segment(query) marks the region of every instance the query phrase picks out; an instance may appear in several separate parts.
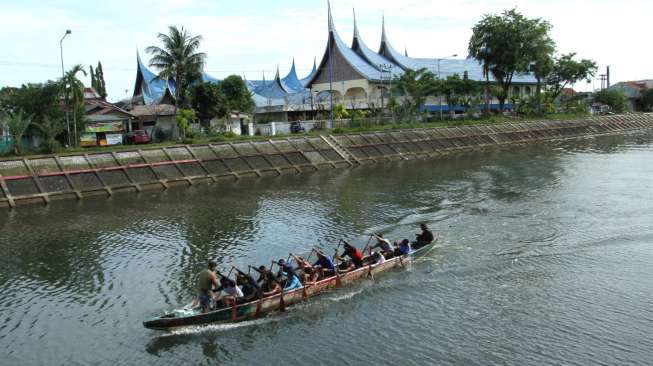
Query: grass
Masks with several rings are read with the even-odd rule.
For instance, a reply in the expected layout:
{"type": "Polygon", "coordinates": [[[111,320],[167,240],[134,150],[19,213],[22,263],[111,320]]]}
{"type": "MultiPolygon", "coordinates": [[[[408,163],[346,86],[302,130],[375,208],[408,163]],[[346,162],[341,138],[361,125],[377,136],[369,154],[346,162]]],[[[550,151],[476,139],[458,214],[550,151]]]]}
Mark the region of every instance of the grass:
{"type": "MultiPolygon", "coordinates": [[[[542,117],[500,117],[494,116],[487,118],[449,120],[426,122],[411,122],[377,125],[367,125],[312,131],[299,134],[268,136],[241,136],[233,134],[222,134],[186,139],[182,141],[170,141],[145,145],[120,145],[108,147],[97,147],[83,148],[79,147],[63,148],[54,153],[60,155],[70,155],[100,152],[114,152],[167,147],[185,144],[189,145],[226,142],[253,141],[284,139],[291,137],[318,136],[322,134],[339,134],[369,132],[380,132],[392,130],[423,128],[430,128],[487,124],[496,124],[510,122],[525,122],[535,120],[549,120],[553,121],[575,119],[587,117],[587,114],[550,114],[542,117]]],[[[52,155],[31,151],[27,151],[19,157],[33,157],[41,155],[52,155]]],[[[15,158],[17,156],[12,152],[1,156],[2,160],[15,158]]]]}

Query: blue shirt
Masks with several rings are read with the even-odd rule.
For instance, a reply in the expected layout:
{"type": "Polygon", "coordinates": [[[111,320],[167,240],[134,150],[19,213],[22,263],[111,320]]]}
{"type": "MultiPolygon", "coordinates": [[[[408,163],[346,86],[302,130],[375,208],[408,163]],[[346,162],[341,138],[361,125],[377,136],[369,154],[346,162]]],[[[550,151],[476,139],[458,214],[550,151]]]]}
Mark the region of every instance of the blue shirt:
{"type": "Polygon", "coordinates": [[[410,253],[411,251],[411,249],[410,244],[402,245],[400,243],[399,248],[399,250],[402,255],[406,255],[410,253]]]}
{"type": "Polygon", "coordinates": [[[292,275],[288,280],[285,288],[284,291],[288,291],[303,287],[302,283],[296,275],[292,275]]]}
{"type": "Polygon", "coordinates": [[[318,260],[312,265],[316,266],[320,265],[319,266],[323,268],[333,270],[335,271],[335,266],[332,260],[329,258],[325,256],[326,257],[318,258],[318,260]]]}

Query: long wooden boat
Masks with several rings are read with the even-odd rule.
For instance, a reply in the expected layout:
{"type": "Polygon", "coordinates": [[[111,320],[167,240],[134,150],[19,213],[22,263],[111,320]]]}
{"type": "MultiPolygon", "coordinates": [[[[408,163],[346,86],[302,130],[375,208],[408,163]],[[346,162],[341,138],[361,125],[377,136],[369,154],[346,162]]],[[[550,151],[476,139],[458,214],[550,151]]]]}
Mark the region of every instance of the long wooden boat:
{"type": "Polygon", "coordinates": [[[398,256],[377,265],[372,264],[364,266],[350,272],[329,277],[302,288],[287,291],[260,299],[226,308],[219,309],[202,314],[198,308],[187,308],[175,310],[143,322],[144,327],[156,330],[172,330],[184,327],[211,324],[231,323],[255,319],[276,311],[284,311],[287,307],[308,299],[333,288],[338,288],[389,270],[393,268],[405,266],[408,261],[415,257],[424,255],[432,250],[435,245],[435,241],[413,251],[407,255],[398,256]]]}

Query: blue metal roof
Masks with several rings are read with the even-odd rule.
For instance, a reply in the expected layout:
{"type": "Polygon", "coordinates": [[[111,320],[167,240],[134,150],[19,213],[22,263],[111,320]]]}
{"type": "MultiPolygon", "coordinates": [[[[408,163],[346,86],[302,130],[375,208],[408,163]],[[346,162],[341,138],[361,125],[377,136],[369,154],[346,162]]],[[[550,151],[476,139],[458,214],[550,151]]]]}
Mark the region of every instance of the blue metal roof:
{"type": "Polygon", "coordinates": [[[362,76],[368,80],[377,81],[383,81],[383,76],[381,72],[361,57],[344,43],[339,36],[334,25],[334,24],[329,2],[328,17],[330,35],[334,48],[341,53],[341,54],[350,66],[360,73],[362,76]]]}
{"type": "MultiPolygon", "coordinates": [[[[477,80],[484,80],[482,64],[477,60],[469,58],[465,59],[440,59],[440,67],[438,71],[438,59],[422,58],[412,58],[395,50],[389,41],[386,32],[385,21],[383,18],[382,25],[382,38],[379,53],[380,54],[393,61],[403,69],[408,69],[417,70],[425,68],[437,76],[439,74],[442,79],[455,74],[462,76],[466,70],[470,79],[477,80]]],[[[516,74],[513,78],[513,82],[522,83],[535,83],[536,81],[532,74],[516,74]]],[[[495,80],[490,73],[490,82],[495,80]]]]}
{"type": "Polygon", "coordinates": [[[295,63],[294,58],[292,62],[292,66],[287,76],[281,79],[281,85],[288,93],[299,92],[303,91],[305,89],[304,85],[298,78],[296,72],[295,63]]]}
{"type": "Polygon", "coordinates": [[[142,82],[140,86],[140,90],[135,90],[135,92],[139,92],[143,97],[144,103],[148,105],[156,104],[165,96],[166,89],[170,89],[170,93],[174,96],[176,87],[175,83],[171,81],[160,79],[143,64],[138,51],[137,52],[137,62],[138,72],[142,78],[142,82]]]}
{"type": "Polygon", "coordinates": [[[361,57],[371,65],[380,71],[384,71],[384,68],[388,67],[389,76],[398,76],[402,74],[401,68],[390,60],[368,48],[360,35],[357,24],[355,12],[354,13],[354,35],[351,48],[361,57]]]}
{"type": "Polygon", "coordinates": [[[305,88],[306,88],[309,82],[317,72],[317,68],[316,61],[314,58],[314,62],[313,67],[311,71],[308,76],[303,79],[300,80],[300,81],[304,87],[305,88]]]}

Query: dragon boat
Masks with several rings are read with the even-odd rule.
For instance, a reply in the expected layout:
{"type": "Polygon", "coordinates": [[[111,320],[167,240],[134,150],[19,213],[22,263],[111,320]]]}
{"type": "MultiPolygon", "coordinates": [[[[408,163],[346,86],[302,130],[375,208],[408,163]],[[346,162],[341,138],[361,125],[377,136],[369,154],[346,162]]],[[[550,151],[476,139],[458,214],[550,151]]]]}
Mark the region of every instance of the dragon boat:
{"type": "MultiPolygon", "coordinates": [[[[274,312],[285,311],[288,307],[316,296],[330,289],[337,289],[398,267],[402,267],[414,258],[425,255],[433,249],[437,240],[413,250],[408,254],[394,257],[379,264],[370,263],[346,273],[333,275],[301,288],[285,291],[263,298],[240,304],[235,303],[229,307],[225,307],[204,313],[202,313],[199,307],[187,307],[167,312],[162,315],[142,322],[145,328],[156,330],[171,330],[191,326],[232,323],[255,319],[274,312]]],[[[365,258],[365,264],[370,260],[369,256],[365,258]]]]}

